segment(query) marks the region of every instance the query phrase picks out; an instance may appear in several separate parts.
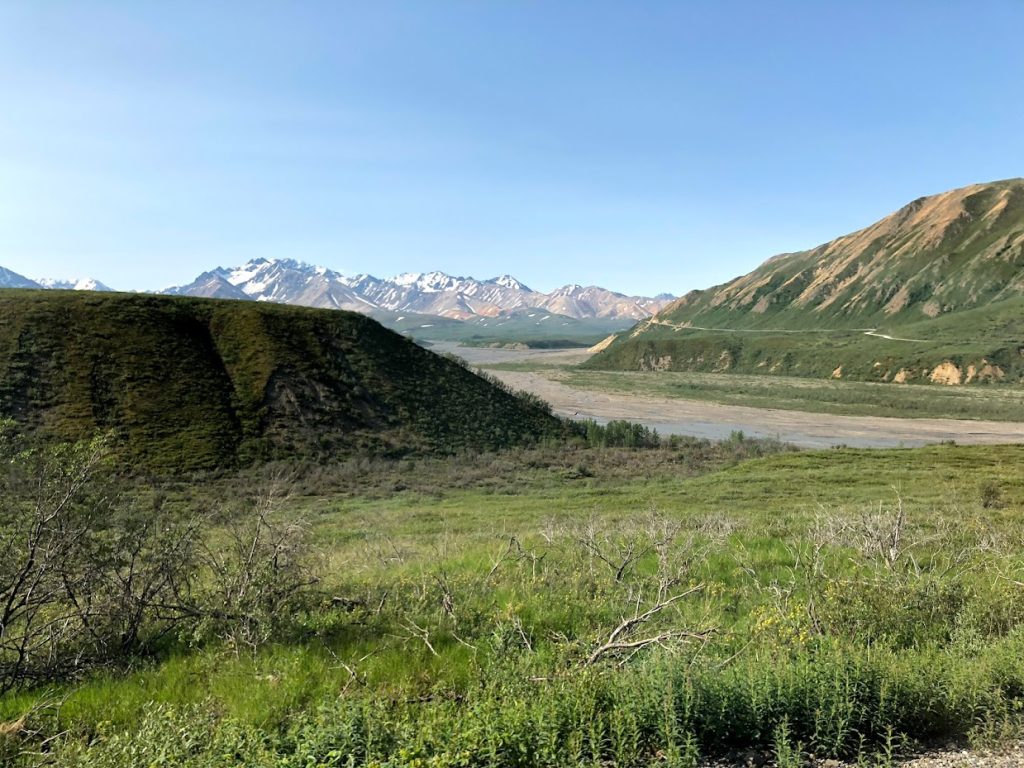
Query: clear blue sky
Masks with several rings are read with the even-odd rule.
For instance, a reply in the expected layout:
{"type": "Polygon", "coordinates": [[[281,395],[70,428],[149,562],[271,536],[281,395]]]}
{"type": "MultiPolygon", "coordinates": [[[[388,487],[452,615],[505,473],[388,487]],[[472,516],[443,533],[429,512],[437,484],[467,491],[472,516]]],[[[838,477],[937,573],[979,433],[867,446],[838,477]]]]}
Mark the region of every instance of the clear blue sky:
{"type": "Polygon", "coordinates": [[[1024,175],[1024,1],[853,2],[567,1],[430,0],[343,2],[215,2],[4,0],[0,7],[0,264],[28,276],[94,276],[120,289],[148,289],[186,282],[210,266],[239,264],[254,256],[298,258],[349,273],[441,270],[485,278],[508,271],[542,291],[569,282],[594,283],[633,293],[681,292],[727,280],[778,252],[806,248],[865,225],[915,197],[978,181],[1024,175]]]}

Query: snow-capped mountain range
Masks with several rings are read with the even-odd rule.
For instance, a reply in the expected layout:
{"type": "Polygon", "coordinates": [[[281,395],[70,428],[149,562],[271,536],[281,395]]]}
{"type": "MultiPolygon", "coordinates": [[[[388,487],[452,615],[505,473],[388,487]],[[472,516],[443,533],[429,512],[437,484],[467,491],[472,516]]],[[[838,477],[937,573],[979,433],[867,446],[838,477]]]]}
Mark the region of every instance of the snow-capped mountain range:
{"type": "Polygon", "coordinates": [[[112,289],[100,282],[92,278],[62,279],[42,278],[35,281],[0,266],[0,288],[34,288],[93,291],[111,291],[112,289]]]}
{"type": "MultiPolygon", "coordinates": [[[[665,294],[655,297],[629,296],[595,286],[567,285],[550,293],[536,292],[509,274],[485,280],[452,276],[442,272],[404,273],[385,280],[368,274],[347,276],[333,270],[289,259],[256,259],[236,268],[218,267],[202,274],[189,284],[165,289],[159,293],[243,300],[267,301],[324,308],[343,309],[369,313],[376,310],[437,316],[463,320],[475,317],[489,317],[519,309],[540,309],[578,319],[597,318],[636,320],[648,317],[675,297],[665,294]]],[[[110,291],[109,287],[92,278],[72,280],[29,279],[0,266],[0,287],[11,287],[110,291]]]]}
{"type": "Polygon", "coordinates": [[[63,279],[41,278],[36,281],[42,287],[48,289],[72,290],[85,291],[113,291],[109,287],[93,278],[63,279]]]}
{"type": "Polygon", "coordinates": [[[386,280],[367,274],[347,276],[329,269],[288,259],[256,259],[234,269],[220,267],[202,274],[190,284],[167,289],[162,293],[276,302],[366,312],[382,310],[465,319],[477,316],[494,316],[509,310],[535,308],[575,318],[607,318],[640,319],[651,315],[674,298],[668,295],[653,297],[628,296],[595,286],[568,285],[549,293],[534,291],[509,274],[485,280],[447,275],[443,272],[404,273],[386,280]]]}

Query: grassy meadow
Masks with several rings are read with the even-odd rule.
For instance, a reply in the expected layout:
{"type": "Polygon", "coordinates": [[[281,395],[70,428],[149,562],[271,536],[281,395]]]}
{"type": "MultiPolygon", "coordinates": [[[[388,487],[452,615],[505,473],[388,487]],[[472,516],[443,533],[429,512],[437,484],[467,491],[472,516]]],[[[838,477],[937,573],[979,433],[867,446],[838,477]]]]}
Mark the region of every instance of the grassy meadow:
{"type": "MultiPolygon", "coordinates": [[[[145,655],[75,676],[72,681],[12,689],[0,701],[0,741],[7,764],[224,766],[697,766],[703,760],[761,754],[783,766],[807,756],[859,759],[862,765],[886,765],[900,752],[950,739],[985,748],[1019,736],[1024,698],[1023,448],[938,446],[920,449],[799,452],[737,436],[721,444],[681,439],[648,449],[553,447],[445,459],[359,460],[313,467],[284,466],[162,485],[158,494],[180,507],[232,505],[272,477],[291,490],[273,505],[274,518],[301,523],[309,566],[319,577],[302,608],[281,619],[273,637],[250,647],[184,625],[145,655]]],[[[130,492],[153,494],[146,484],[130,492]]]]}

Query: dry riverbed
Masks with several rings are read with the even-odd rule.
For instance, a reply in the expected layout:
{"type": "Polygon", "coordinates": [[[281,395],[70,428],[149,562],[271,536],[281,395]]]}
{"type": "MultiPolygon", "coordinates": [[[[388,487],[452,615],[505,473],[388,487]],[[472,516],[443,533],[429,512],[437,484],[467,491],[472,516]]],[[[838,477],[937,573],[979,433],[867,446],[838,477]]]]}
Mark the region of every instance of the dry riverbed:
{"type": "MultiPolygon", "coordinates": [[[[551,403],[557,414],[582,419],[591,418],[601,422],[618,419],[640,422],[665,434],[683,434],[716,439],[726,438],[736,430],[753,437],[774,437],[806,448],[821,448],[839,445],[855,447],[910,447],[952,440],[962,444],[1024,443],[1024,424],[1011,422],[925,418],[898,418],[871,416],[853,416],[719,404],[703,401],[590,390],[573,387],[544,372],[507,371],[496,369],[490,372],[514,388],[530,391],[551,403]]],[[[514,350],[437,345],[436,350],[452,352],[477,365],[511,362],[526,362],[564,365],[579,362],[588,356],[587,350],[514,350]]]]}

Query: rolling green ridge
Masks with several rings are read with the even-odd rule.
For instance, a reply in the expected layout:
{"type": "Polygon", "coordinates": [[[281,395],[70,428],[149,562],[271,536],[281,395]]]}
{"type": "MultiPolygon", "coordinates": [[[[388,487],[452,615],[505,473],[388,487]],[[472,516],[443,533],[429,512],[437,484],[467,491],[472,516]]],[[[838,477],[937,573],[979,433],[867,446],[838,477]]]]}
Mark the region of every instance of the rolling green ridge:
{"type": "Polygon", "coordinates": [[[659,370],[773,374],[818,377],[829,377],[841,367],[838,373],[843,379],[888,382],[904,371],[907,382],[928,382],[930,373],[939,363],[952,362],[966,380],[971,365],[976,369],[975,382],[1019,382],[1024,374],[1024,298],[1015,298],[929,320],[921,320],[884,331],[897,340],[868,335],[862,330],[761,331],[750,329],[705,330],[650,323],[634,336],[620,339],[582,364],[584,368],[614,370],[659,370]]]}
{"type": "Polygon", "coordinates": [[[953,363],[962,381],[1020,381],[1024,364],[1024,180],[1016,179],[968,187],[917,200],[872,226],[807,251],[776,256],[748,274],[723,285],[688,294],[619,338],[586,364],[590,367],[611,369],[719,371],[824,376],[883,381],[896,379],[926,381],[939,364],[953,363]],[[868,331],[895,337],[897,341],[869,335],[868,331]]]}
{"type": "Polygon", "coordinates": [[[509,394],[462,367],[428,352],[362,314],[277,305],[141,295],[5,290],[0,293],[0,417],[14,418],[22,427],[47,439],[80,439],[100,431],[115,431],[125,459],[144,468],[166,470],[209,469],[265,458],[294,455],[317,456],[362,452],[452,451],[519,444],[557,433],[560,425],[542,407],[509,394]]]}

